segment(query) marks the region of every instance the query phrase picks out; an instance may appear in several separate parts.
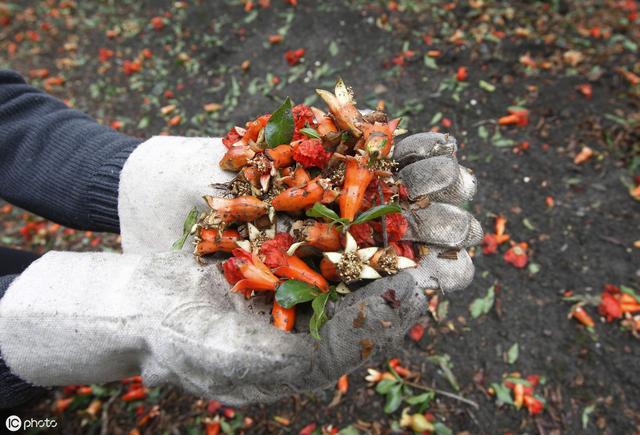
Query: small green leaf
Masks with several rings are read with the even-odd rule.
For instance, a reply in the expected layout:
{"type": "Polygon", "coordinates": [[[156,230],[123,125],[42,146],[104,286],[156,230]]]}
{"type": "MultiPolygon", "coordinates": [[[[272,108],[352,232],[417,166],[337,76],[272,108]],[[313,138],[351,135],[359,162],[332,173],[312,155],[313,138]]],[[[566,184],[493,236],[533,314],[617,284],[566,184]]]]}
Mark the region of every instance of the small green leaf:
{"type": "Polygon", "coordinates": [[[536,229],[534,225],[532,224],[528,218],[524,218],[522,221],[523,225],[529,230],[531,231],[535,231],[536,229]]]}
{"type": "Polygon", "coordinates": [[[436,422],[434,425],[435,433],[437,435],[451,435],[454,433],[447,426],[440,422],[436,422]]]}
{"type": "Polygon", "coordinates": [[[514,343],[509,349],[507,353],[507,362],[510,364],[514,364],[517,360],[519,356],[519,348],[518,343],[514,343]]]}
{"type": "Polygon", "coordinates": [[[438,67],[437,63],[435,59],[429,56],[425,55],[424,58],[424,62],[425,66],[431,69],[437,69],[438,67]]]}
{"type": "Polygon", "coordinates": [[[491,386],[496,394],[496,401],[498,406],[505,404],[513,404],[513,400],[512,400],[510,391],[507,387],[502,384],[492,383],[491,386]]]}
{"type": "Polygon", "coordinates": [[[384,395],[388,394],[391,389],[394,385],[398,384],[399,381],[398,381],[394,379],[383,379],[376,385],[376,389],[375,389],[378,394],[384,395]]]}
{"type": "Polygon", "coordinates": [[[329,52],[333,58],[334,57],[339,53],[339,48],[336,42],[335,41],[331,41],[331,42],[329,45],[329,52]]]}
{"type": "Polygon", "coordinates": [[[280,107],[272,114],[265,128],[265,139],[269,148],[272,148],[282,144],[289,144],[292,139],[295,126],[292,111],[292,103],[289,97],[287,97],[280,107]]]}
{"type": "Polygon", "coordinates": [[[581,420],[582,426],[585,431],[588,427],[590,415],[592,414],[595,409],[596,405],[592,404],[585,407],[582,413],[581,420]]]}
{"type": "Polygon", "coordinates": [[[479,87],[488,92],[494,92],[496,89],[496,87],[492,84],[483,80],[480,80],[479,83],[479,87]]]}
{"type": "Polygon", "coordinates": [[[634,291],[635,290],[631,288],[624,285],[620,285],[620,288],[621,292],[625,293],[631,296],[636,299],[636,301],[640,303],[640,295],[634,291]]]}
{"type": "Polygon", "coordinates": [[[328,219],[332,221],[336,221],[341,220],[337,213],[324,205],[320,203],[315,203],[314,206],[306,211],[306,215],[309,217],[320,217],[328,219]]]}
{"type": "Polygon", "coordinates": [[[410,397],[406,399],[405,400],[406,403],[410,405],[415,405],[427,403],[427,404],[432,401],[435,397],[435,393],[431,391],[423,393],[422,394],[410,397]]]}
{"type": "Polygon", "coordinates": [[[488,290],[487,294],[483,297],[475,299],[471,304],[469,308],[472,318],[477,318],[480,316],[489,312],[493,306],[495,298],[495,286],[491,286],[488,290]]]}
{"type": "Polygon", "coordinates": [[[350,425],[342,429],[337,433],[340,435],[359,435],[359,431],[357,429],[350,425]]]}
{"type": "Polygon", "coordinates": [[[529,273],[533,275],[539,273],[540,269],[540,265],[537,263],[531,262],[533,263],[529,263],[528,268],[529,273]]]}
{"type": "Polygon", "coordinates": [[[489,135],[488,129],[484,126],[480,126],[478,129],[478,136],[482,139],[487,139],[489,135]]]}
{"type": "Polygon", "coordinates": [[[385,215],[392,213],[398,213],[402,211],[401,207],[396,204],[383,204],[371,208],[360,214],[353,222],[353,224],[358,224],[366,222],[372,220],[377,219],[385,215]]]}
{"type": "Polygon", "coordinates": [[[285,308],[290,308],[298,304],[311,301],[322,293],[320,289],[307,283],[301,281],[290,279],[280,284],[276,291],[275,299],[279,305],[285,308]]]}
{"type": "Polygon", "coordinates": [[[318,132],[314,129],[309,127],[305,127],[305,128],[300,129],[300,132],[304,134],[309,137],[314,138],[322,138],[322,137],[319,132],[318,132]]]}
{"type": "Polygon", "coordinates": [[[181,237],[172,244],[172,250],[178,251],[182,249],[188,237],[191,233],[193,228],[196,223],[198,215],[198,211],[195,206],[188,214],[183,224],[183,233],[181,237]]]}
{"type": "Polygon", "coordinates": [[[441,112],[437,112],[432,118],[429,123],[430,125],[434,125],[438,123],[443,117],[443,116],[441,112]]]}
{"type": "Polygon", "coordinates": [[[325,324],[328,319],[326,312],[326,305],[329,298],[331,291],[326,293],[322,293],[313,299],[312,304],[313,314],[311,318],[309,323],[310,331],[311,335],[318,340],[320,340],[319,330],[325,324]]]}
{"type": "Polygon", "coordinates": [[[400,406],[402,402],[402,384],[398,383],[391,388],[387,395],[387,399],[384,408],[384,413],[390,414],[397,410],[400,406]]]}

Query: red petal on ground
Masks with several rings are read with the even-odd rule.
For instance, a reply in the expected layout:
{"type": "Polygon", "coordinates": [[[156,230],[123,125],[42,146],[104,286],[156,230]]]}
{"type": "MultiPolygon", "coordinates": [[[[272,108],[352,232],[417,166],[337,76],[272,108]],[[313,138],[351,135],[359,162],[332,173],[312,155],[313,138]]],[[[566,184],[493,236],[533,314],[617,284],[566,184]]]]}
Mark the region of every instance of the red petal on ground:
{"type": "Polygon", "coordinates": [[[424,326],[422,324],[418,323],[411,327],[408,334],[409,338],[415,342],[418,342],[423,337],[425,330],[424,326]]]}
{"type": "Polygon", "coordinates": [[[528,256],[527,251],[528,245],[524,242],[514,245],[503,255],[504,261],[512,265],[517,268],[523,268],[527,265],[528,261],[528,256]]]}
{"type": "Polygon", "coordinates": [[[498,245],[497,238],[495,234],[485,234],[485,235],[481,244],[482,246],[482,251],[484,255],[495,254],[497,251],[498,245]]]}
{"type": "Polygon", "coordinates": [[[299,49],[293,50],[289,50],[284,54],[285,59],[290,66],[293,66],[299,63],[300,59],[304,56],[305,52],[305,50],[301,48],[299,49]]]}
{"type": "Polygon", "coordinates": [[[605,290],[601,296],[601,301],[598,307],[599,312],[608,322],[612,322],[613,320],[621,318],[623,314],[622,308],[619,302],[616,298],[612,293],[605,290]]]}

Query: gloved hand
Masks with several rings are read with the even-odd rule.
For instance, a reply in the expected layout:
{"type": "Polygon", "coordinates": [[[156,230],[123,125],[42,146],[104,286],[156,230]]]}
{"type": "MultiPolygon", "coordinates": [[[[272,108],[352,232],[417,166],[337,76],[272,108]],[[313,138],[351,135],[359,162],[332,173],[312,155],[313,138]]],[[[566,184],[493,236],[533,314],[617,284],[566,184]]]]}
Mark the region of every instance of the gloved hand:
{"type": "Polygon", "coordinates": [[[449,251],[477,243],[481,237],[480,225],[465,211],[438,201],[460,204],[472,197],[476,186],[472,176],[455,162],[455,141],[446,136],[429,133],[410,137],[398,144],[394,155],[404,166],[400,173],[412,198],[419,197],[432,201],[426,208],[407,211],[410,238],[429,245],[430,250],[417,267],[370,283],[330,306],[331,319],[320,330],[321,340],[317,341],[304,332],[289,334],[269,326],[270,304],[260,298],[249,300],[228,292],[229,286],[216,265],[198,266],[188,252],[157,254],[168,249],[181,232],[184,216],[203,194],[219,194],[212,185],[230,180],[232,176],[216,169],[224,148],[218,140],[157,137],[140,146],[131,156],[121,175],[119,209],[125,255],[51,252],[30,266],[10,287],[0,302],[0,346],[5,361],[14,374],[36,385],[52,385],[105,382],[140,373],[148,386],[168,382],[178,384],[190,391],[234,405],[258,401],[269,401],[298,391],[330,386],[341,375],[365,363],[368,358],[400,341],[410,326],[428,312],[424,288],[451,290],[467,287],[473,276],[473,264],[463,248],[453,258],[449,251]]]}

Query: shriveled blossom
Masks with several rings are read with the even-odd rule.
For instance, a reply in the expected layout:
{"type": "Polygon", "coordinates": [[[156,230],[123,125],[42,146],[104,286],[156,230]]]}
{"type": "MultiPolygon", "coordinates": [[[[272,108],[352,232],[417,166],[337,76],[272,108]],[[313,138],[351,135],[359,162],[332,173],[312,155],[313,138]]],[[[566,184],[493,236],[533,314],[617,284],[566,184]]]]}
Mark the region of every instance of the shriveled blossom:
{"type": "Polygon", "coordinates": [[[113,50],[108,49],[104,48],[100,48],[99,51],[99,60],[101,63],[105,63],[110,59],[112,58],[114,54],[113,50]]]}
{"type": "Polygon", "coordinates": [[[527,409],[530,415],[536,415],[542,412],[545,406],[544,401],[537,396],[534,392],[535,387],[539,384],[541,379],[539,375],[528,375],[525,381],[514,378],[508,379],[503,382],[504,386],[512,390],[514,395],[513,402],[514,406],[519,409],[524,405],[527,409]]]}
{"type": "MultiPolygon", "coordinates": [[[[385,219],[388,242],[396,242],[402,239],[406,232],[408,228],[408,222],[406,218],[400,213],[393,213],[385,215],[385,219]]],[[[370,223],[375,231],[380,234],[382,233],[382,224],[378,221],[370,223]]]]}
{"type": "Polygon", "coordinates": [[[299,63],[301,58],[304,56],[305,52],[306,51],[302,48],[294,50],[289,50],[284,54],[285,59],[290,66],[293,66],[299,63]]]}
{"type": "Polygon", "coordinates": [[[137,60],[133,61],[125,60],[123,63],[122,68],[123,72],[128,76],[141,71],[142,70],[142,66],[141,62],[137,60]]]}
{"type": "Polygon", "coordinates": [[[242,136],[238,131],[237,127],[232,127],[222,140],[222,141],[226,148],[228,148],[228,149],[234,144],[241,140],[242,136]]]}
{"type": "Polygon", "coordinates": [[[413,242],[409,241],[405,241],[399,240],[401,241],[391,242],[388,244],[396,251],[397,255],[408,258],[415,261],[416,257],[413,247],[413,242]]]}
{"type": "Polygon", "coordinates": [[[294,242],[294,238],[288,233],[280,232],[273,239],[263,242],[259,250],[260,255],[264,260],[265,265],[273,269],[282,266],[285,262],[286,258],[285,258],[287,250],[289,249],[294,242]]]}
{"type": "Polygon", "coordinates": [[[303,104],[300,104],[293,107],[292,112],[295,127],[293,136],[292,141],[301,140],[299,139],[304,139],[308,137],[299,131],[304,128],[307,124],[311,127],[314,127],[315,123],[314,115],[310,107],[303,104]]]}
{"type": "Polygon", "coordinates": [[[615,295],[616,295],[616,292],[613,292],[608,289],[605,289],[601,296],[601,301],[598,307],[599,312],[608,322],[612,322],[613,320],[621,318],[623,316],[623,312],[619,302],[615,295]]]}
{"type": "Polygon", "coordinates": [[[258,138],[260,132],[266,125],[271,115],[267,114],[257,118],[253,121],[248,122],[246,125],[246,131],[242,138],[245,143],[249,143],[250,140],[255,142],[258,138]]]}
{"type": "Polygon", "coordinates": [[[483,239],[481,243],[482,249],[483,254],[487,255],[496,253],[498,248],[498,243],[497,238],[495,234],[489,233],[490,234],[485,234],[483,239]]]}
{"type": "Polygon", "coordinates": [[[519,108],[508,108],[509,115],[499,118],[498,123],[500,125],[506,125],[527,126],[529,122],[529,112],[527,109],[519,108]]]}
{"type": "Polygon", "coordinates": [[[369,223],[365,222],[366,223],[356,224],[351,226],[349,230],[352,235],[356,241],[357,245],[363,247],[368,247],[375,246],[375,242],[373,238],[373,229],[369,223]]]}
{"type": "Polygon", "coordinates": [[[623,291],[618,287],[608,283],[605,287],[601,296],[601,301],[598,308],[600,314],[605,317],[608,322],[621,318],[626,313],[633,313],[640,312],[640,301],[632,294],[623,291]]]}
{"type": "Polygon", "coordinates": [[[303,167],[308,168],[313,167],[324,168],[332,154],[325,150],[320,139],[305,139],[294,146],[294,153],[293,157],[296,162],[300,163],[303,167]]]}
{"type": "Polygon", "coordinates": [[[503,257],[506,262],[512,265],[517,268],[523,268],[527,265],[528,261],[528,245],[526,242],[522,242],[514,245],[506,251],[503,257]]]}
{"type": "Polygon", "coordinates": [[[241,292],[247,297],[251,295],[252,291],[274,291],[279,280],[257,256],[238,248],[232,252],[233,256],[223,264],[223,269],[225,276],[230,283],[234,285],[231,292],[241,292]]]}

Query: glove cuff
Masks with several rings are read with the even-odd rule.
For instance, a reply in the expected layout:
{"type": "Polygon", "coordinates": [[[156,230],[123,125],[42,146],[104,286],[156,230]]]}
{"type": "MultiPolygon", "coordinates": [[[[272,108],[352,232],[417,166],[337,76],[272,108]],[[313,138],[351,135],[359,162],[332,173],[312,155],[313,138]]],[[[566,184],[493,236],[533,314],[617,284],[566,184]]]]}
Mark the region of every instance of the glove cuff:
{"type": "Polygon", "coordinates": [[[111,381],[138,374],[145,343],[137,323],[142,314],[136,296],[127,289],[140,261],[140,257],[101,253],[74,253],[50,252],[31,265],[10,285],[0,303],[0,347],[4,361],[12,374],[34,385],[44,386],[97,383],[111,381]]]}

